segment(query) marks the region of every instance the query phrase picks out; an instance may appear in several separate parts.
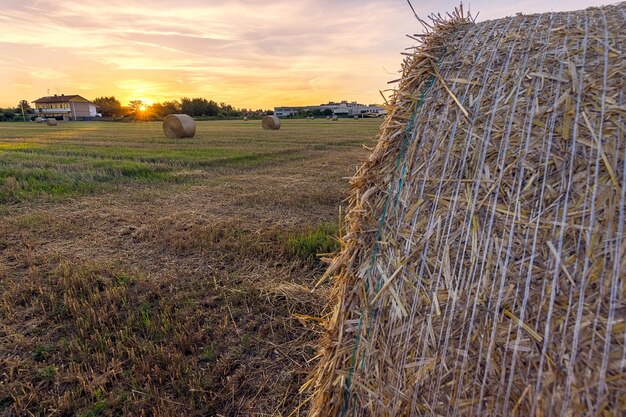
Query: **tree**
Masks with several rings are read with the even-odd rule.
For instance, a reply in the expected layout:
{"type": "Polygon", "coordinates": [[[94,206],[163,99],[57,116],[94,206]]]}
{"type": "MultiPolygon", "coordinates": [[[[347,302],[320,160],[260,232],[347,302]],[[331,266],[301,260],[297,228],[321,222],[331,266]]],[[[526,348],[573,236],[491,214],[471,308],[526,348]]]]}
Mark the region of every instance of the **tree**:
{"type": "Polygon", "coordinates": [[[18,104],[16,108],[19,112],[22,112],[22,110],[26,113],[31,113],[34,111],[33,110],[28,101],[24,99],[22,99],[18,104]]]}
{"type": "Polygon", "coordinates": [[[23,99],[18,104],[16,108],[14,113],[21,114],[24,121],[26,121],[26,114],[34,113],[28,101],[23,99]]]}
{"type": "Polygon", "coordinates": [[[192,116],[203,116],[208,114],[208,109],[209,103],[206,99],[200,98],[193,98],[191,101],[192,116]]]}
{"type": "Polygon", "coordinates": [[[181,103],[181,113],[187,114],[188,115],[193,116],[193,111],[191,101],[192,100],[186,97],[182,97],[180,101],[181,103]]]}
{"type": "Polygon", "coordinates": [[[152,105],[148,107],[148,111],[153,115],[159,117],[164,117],[163,110],[163,105],[160,103],[156,102],[152,104],[152,105]]]}
{"type": "Polygon", "coordinates": [[[129,106],[132,111],[135,112],[139,111],[143,107],[143,103],[142,100],[132,100],[129,102],[129,106]]]}
{"type": "Polygon", "coordinates": [[[220,102],[219,108],[219,113],[227,117],[238,117],[243,113],[245,113],[245,109],[238,110],[236,109],[231,105],[227,104],[223,102],[220,102]]]}
{"type": "Polygon", "coordinates": [[[1,110],[4,112],[2,113],[0,113],[0,121],[12,121],[16,118],[15,112],[14,114],[13,109],[0,109],[1,110]]]}
{"type": "Polygon", "coordinates": [[[211,100],[207,102],[206,107],[206,114],[209,116],[217,116],[219,112],[220,108],[218,104],[215,101],[211,100]]]}
{"type": "Polygon", "coordinates": [[[192,98],[182,97],[180,104],[180,109],[181,113],[187,114],[194,117],[203,116],[217,116],[220,108],[217,103],[203,98],[192,98]]]}
{"type": "Polygon", "coordinates": [[[113,96],[108,97],[103,95],[103,97],[99,97],[94,100],[93,99],[93,103],[100,108],[100,112],[107,117],[114,117],[118,116],[121,112],[121,105],[119,101],[113,96]]]}
{"type": "Polygon", "coordinates": [[[171,114],[179,113],[181,110],[181,106],[179,102],[175,100],[171,101],[167,101],[162,103],[162,116],[165,116],[171,114]]]}

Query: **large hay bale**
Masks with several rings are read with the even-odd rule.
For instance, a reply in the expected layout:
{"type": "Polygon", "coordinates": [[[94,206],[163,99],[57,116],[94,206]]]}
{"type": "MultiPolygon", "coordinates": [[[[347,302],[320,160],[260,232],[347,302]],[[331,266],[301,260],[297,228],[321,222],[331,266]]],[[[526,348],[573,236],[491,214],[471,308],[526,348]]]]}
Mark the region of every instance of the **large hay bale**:
{"type": "Polygon", "coordinates": [[[163,120],[163,130],[165,135],[170,139],[185,138],[191,138],[195,135],[196,129],[195,121],[189,115],[183,114],[169,114],[163,120]]]}
{"type": "Polygon", "coordinates": [[[333,117],[332,115],[332,121],[338,121],[338,116],[334,115],[333,117]]]}
{"type": "Polygon", "coordinates": [[[624,23],[626,3],[576,12],[523,15],[477,23],[458,9],[448,22],[432,16],[433,26],[414,55],[405,61],[401,80],[380,133],[378,145],[351,182],[352,189],[343,249],[326,273],[335,277],[333,309],[319,367],[310,385],[314,388],[312,416],[626,416],[626,185],[625,94],[622,74],[626,73],[624,23]]]}
{"type": "Polygon", "coordinates": [[[46,124],[49,126],[57,126],[58,122],[55,118],[47,118],[46,120],[46,124]]]}
{"type": "Polygon", "coordinates": [[[277,116],[271,115],[263,117],[262,121],[262,125],[263,129],[268,130],[279,130],[281,126],[281,122],[279,118],[277,116]]]}

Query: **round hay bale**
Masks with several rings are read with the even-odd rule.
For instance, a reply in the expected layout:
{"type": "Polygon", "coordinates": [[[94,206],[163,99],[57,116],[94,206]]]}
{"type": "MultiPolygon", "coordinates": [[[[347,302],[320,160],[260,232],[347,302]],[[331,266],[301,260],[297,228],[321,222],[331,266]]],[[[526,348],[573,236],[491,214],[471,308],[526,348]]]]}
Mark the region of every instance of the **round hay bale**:
{"type": "Polygon", "coordinates": [[[331,116],[327,116],[326,119],[329,120],[331,119],[331,116]]]}
{"type": "Polygon", "coordinates": [[[263,129],[268,130],[279,130],[281,126],[281,122],[279,118],[277,116],[271,115],[272,116],[267,116],[263,117],[262,121],[262,125],[263,129]]]}
{"type": "Polygon", "coordinates": [[[334,115],[333,117],[332,115],[332,121],[338,121],[338,116],[334,115]]]}
{"type": "Polygon", "coordinates": [[[360,116],[356,115],[355,114],[354,119],[359,119],[359,117],[360,116]]]}
{"type": "Polygon", "coordinates": [[[246,115],[243,119],[244,121],[248,121],[248,117],[246,115]]]}
{"type": "Polygon", "coordinates": [[[196,129],[195,121],[189,115],[183,114],[170,114],[163,119],[163,130],[166,136],[171,139],[182,138],[191,138],[195,135],[196,129]]]}
{"type": "Polygon", "coordinates": [[[313,388],[310,416],[435,416],[444,417],[559,416],[626,416],[626,367],[626,149],[624,117],[624,19],[626,3],[573,12],[521,15],[477,23],[459,8],[449,21],[433,15],[432,29],[403,67],[403,74],[375,148],[352,179],[342,249],[326,272],[333,283],[333,306],[313,388]],[[446,82],[463,77],[467,82],[446,82]]]}
{"type": "Polygon", "coordinates": [[[54,118],[47,118],[46,120],[46,124],[49,126],[57,126],[58,123],[56,119],[54,118]]]}

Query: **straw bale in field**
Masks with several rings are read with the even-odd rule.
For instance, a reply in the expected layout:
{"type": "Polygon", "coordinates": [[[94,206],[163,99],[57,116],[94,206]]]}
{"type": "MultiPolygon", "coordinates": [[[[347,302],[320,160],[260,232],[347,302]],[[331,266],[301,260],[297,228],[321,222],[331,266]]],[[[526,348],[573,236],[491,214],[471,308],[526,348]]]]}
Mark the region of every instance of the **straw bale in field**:
{"type": "Polygon", "coordinates": [[[626,2],[615,5],[573,12],[522,15],[477,23],[460,9],[445,19],[435,15],[414,54],[404,62],[401,79],[375,149],[353,179],[342,251],[326,273],[334,279],[333,308],[318,370],[308,385],[313,389],[312,416],[626,416],[626,90],[624,86],[626,39],[626,2]]]}
{"type": "Polygon", "coordinates": [[[277,116],[271,115],[263,117],[262,121],[262,125],[263,129],[268,130],[279,130],[281,126],[281,122],[279,118],[277,116]]]}
{"type": "Polygon", "coordinates": [[[46,120],[46,124],[49,126],[57,126],[58,122],[55,118],[47,118],[46,120]]]}
{"type": "Polygon", "coordinates": [[[196,129],[195,121],[189,115],[183,114],[169,114],[163,120],[163,130],[165,135],[170,139],[185,138],[191,138],[195,135],[196,129]]]}

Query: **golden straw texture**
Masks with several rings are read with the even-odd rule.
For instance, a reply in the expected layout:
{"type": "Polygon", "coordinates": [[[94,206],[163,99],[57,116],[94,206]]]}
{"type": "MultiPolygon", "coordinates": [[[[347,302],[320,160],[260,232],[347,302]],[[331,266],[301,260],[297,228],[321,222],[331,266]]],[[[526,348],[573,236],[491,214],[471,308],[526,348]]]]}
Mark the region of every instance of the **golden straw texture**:
{"type": "Polygon", "coordinates": [[[351,181],[352,190],[342,251],[326,273],[334,278],[333,311],[316,372],[307,387],[313,390],[311,416],[624,416],[626,412],[626,137],[625,61],[626,3],[574,12],[524,15],[477,23],[460,8],[446,18],[433,15],[416,53],[407,59],[376,148],[351,181]]]}
{"type": "Polygon", "coordinates": [[[192,138],[195,134],[196,130],[195,121],[189,115],[183,114],[169,114],[163,120],[163,127],[164,133],[169,139],[186,138],[192,138]]]}
{"type": "Polygon", "coordinates": [[[58,122],[55,118],[47,118],[46,120],[46,124],[49,126],[57,126],[58,122]]]}
{"type": "Polygon", "coordinates": [[[262,121],[262,125],[263,129],[270,130],[279,130],[281,126],[281,122],[279,118],[277,116],[269,115],[271,116],[267,116],[263,117],[262,121]]]}

